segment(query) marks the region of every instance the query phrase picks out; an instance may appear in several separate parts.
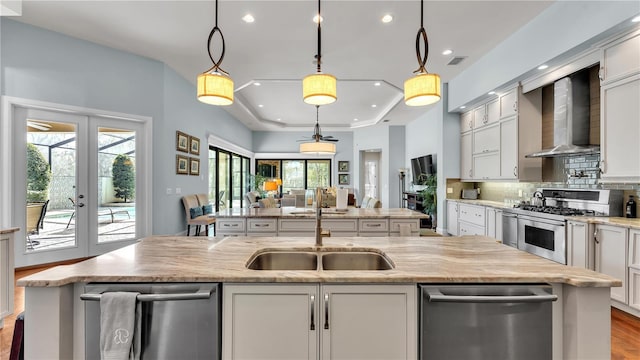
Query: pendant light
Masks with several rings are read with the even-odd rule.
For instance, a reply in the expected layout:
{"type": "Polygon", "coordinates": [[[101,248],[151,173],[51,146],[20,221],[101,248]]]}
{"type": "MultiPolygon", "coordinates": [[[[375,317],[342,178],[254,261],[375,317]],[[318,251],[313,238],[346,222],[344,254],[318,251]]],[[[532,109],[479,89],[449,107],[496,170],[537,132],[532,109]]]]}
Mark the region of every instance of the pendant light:
{"type": "Polygon", "coordinates": [[[421,0],[421,25],[416,38],[416,55],[418,60],[419,68],[413,72],[418,74],[404,82],[404,97],[406,105],[411,106],[420,106],[429,105],[438,102],[441,97],[441,83],[439,75],[428,73],[425,67],[427,61],[429,49],[427,34],[424,28],[423,23],[424,14],[423,5],[424,0],[421,0]],[[425,55],[421,58],[420,49],[420,40],[423,39],[425,55]]]}
{"type": "Polygon", "coordinates": [[[197,77],[197,94],[198,100],[207,104],[224,106],[232,104],[234,100],[234,84],[228,73],[220,68],[222,62],[225,54],[225,46],[224,37],[218,25],[218,0],[215,0],[215,24],[209,35],[207,43],[207,50],[210,58],[213,63],[212,67],[197,77]],[[211,47],[211,43],[213,36],[218,33],[222,42],[221,54],[218,60],[214,60],[211,47]]]}
{"type": "Polygon", "coordinates": [[[319,107],[320,106],[316,105],[316,124],[314,130],[314,134],[311,138],[315,141],[302,143],[299,146],[299,152],[304,154],[327,155],[331,155],[336,153],[336,146],[333,142],[339,141],[331,136],[323,137],[320,132],[319,124],[318,120],[319,116],[319,107]],[[326,141],[320,141],[326,138],[326,141]]]}
{"type": "Polygon", "coordinates": [[[337,79],[332,75],[322,73],[321,66],[321,20],[322,22],[320,0],[318,0],[317,29],[317,52],[316,56],[317,66],[317,73],[306,76],[303,80],[303,99],[305,103],[316,105],[326,105],[337,101],[336,88],[337,79]]]}

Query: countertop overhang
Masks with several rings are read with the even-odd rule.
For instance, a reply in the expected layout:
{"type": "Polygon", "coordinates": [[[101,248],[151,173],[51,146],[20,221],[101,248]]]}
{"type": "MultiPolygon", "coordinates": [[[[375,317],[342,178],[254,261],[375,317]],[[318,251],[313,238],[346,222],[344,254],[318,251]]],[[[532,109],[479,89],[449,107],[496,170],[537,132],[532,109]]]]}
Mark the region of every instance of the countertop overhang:
{"type": "Polygon", "coordinates": [[[247,283],[526,283],[562,283],[580,287],[614,287],[622,285],[621,281],[593,271],[562,265],[504,245],[491,238],[482,236],[448,237],[386,237],[378,238],[356,237],[338,237],[324,238],[324,249],[350,247],[364,249],[377,249],[385,253],[395,264],[394,270],[376,271],[348,271],[310,270],[300,271],[250,270],[246,268],[247,262],[256,251],[263,249],[314,249],[314,238],[307,237],[230,237],[217,241],[202,237],[155,236],[143,239],[137,243],[94,258],[70,265],[58,266],[18,280],[18,286],[43,287],[52,287],[81,282],[220,282],[247,283]]]}
{"type": "MultiPolygon", "coordinates": [[[[327,208],[322,208],[322,217],[331,219],[352,218],[401,218],[405,219],[409,218],[418,219],[427,218],[428,215],[417,211],[404,208],[350,208],[345,209],[327,208]]],[[[315,218],[315,209],[309,208],[283,207],[285,208],[238,208],[228,209],[220,211],[215,214],[215,218],[234,218],[238,217],[255,218],[260,218],[264,217],[273,218],[315,218]]]]}

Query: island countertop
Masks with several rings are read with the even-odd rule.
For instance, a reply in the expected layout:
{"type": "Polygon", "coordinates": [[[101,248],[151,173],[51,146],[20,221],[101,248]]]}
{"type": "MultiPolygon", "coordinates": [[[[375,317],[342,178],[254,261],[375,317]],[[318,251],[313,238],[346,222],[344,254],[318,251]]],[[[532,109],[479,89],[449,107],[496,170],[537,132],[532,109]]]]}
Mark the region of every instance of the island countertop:
{"type": "Polygon", "coordinates": [[[137,243],[76,264],[59,266],[23,278],[18,281],[19,286],[43,287],[58,286],[79,282],[224,282],[247,283],[455,283],[561,283],[581,287],[602,287],[621,286],[621,281],[606,275],[583,269],[562,265],[504,245],[491,238],[480,236],[450,237],[387,237],[377,238],[355,237],[333,237],[324,239],[324,245],[319,251],[329,251],[343,248],[372,249],[384,252],[396,267],[392,270],[374,271],[355,271],[305,270],[301,271],[251,270],[246,268],[247,262],[256,251],[267,249],[303,249],[316,250],[313,237],[229,237],[216,242],[204,237],[155,236],[144,239],[137,243]]]}
{"type": "MultiPolygon", "coordinates": [[[[327,208],[322,208],[322,214],[323,218],[388,218],[417,219],[428,218],[427,214],[405,208],[350,208],[345,209],[327,208]]],[[[237,217],[254,218],[266,217],[277,218],[315,218],[315,209],[309,208],[283,207],[285,208],[237,208],[222,210],[215,214],[215,218],[233,218],[237,217]]]]}

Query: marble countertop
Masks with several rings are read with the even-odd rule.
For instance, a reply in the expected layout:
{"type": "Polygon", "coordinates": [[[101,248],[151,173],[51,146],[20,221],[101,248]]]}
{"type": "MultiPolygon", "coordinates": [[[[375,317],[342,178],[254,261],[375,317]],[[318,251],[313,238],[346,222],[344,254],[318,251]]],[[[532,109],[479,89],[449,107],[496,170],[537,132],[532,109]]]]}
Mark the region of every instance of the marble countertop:
{"type": "Polygon", "coordinates": [[[12,228],[10,228],[2,229],[0,227],[0,234],[7,234],[19,231],[20,229],[16,227],[12,228]]]}
{"type": "MultiPolygon", "coordinates": [[[[420,212],[404,208],[350,208],[343,210],[332,208],[322,208],[322,218],[389,218],[416,219],[427,218],[429,215],[420,212]]],[[[215,218],[253,217],[299,218],[315,218],[315,209],[300,208],[292,207],[286,207],[282,208],[240,208],[228,209],[220,211],[215,214],[215,218]]]]}
{"type": "Polygon", "coordinates": [[[482,236],[448,237],[388,237],[376,238],[354,237],[332,237],[324,239],[324,245],[320,251],[329,251],[339,249],[370,249],[384,252],[396,267],[392,270],[378,271],[331,271],[327,270],[285,271],[263,271],[246,269],[247,262],[256,251],[267,249],[302,249],[315,250],[313,237],[228,237],[216,242],[204,237],[158,237],[144,238],[137,243],[76,264],[58,266],[18,280],[18,286],[60,286],[77,282],[193,282],[288,283],[476,283],[563,283],[581,287],[602,287],[621,286],[621,281],[606,275],[583,269],[562,265],[499,243],[494,239],[482,236]]]}
{"type": "Polygon", "coordinates": [[[445,200],[450,201],[469,204],[473,205],[488,206],[500,209],[511,208],[513,207],[511,205],[507,205],[503,202],[494,201],[477,199],[447,199],[445,200]]]}

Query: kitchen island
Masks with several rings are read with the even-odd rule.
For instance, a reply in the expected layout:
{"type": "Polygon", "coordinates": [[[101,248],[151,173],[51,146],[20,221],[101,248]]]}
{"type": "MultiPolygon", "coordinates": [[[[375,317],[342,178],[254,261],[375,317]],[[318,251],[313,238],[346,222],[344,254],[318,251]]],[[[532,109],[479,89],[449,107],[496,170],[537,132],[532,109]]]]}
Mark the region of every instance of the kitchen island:
{"type": "MultiPolygon", "coordinates": [[[[285,207],[283,208],[254,208],[226,209],[215,214],[217,221],[216,236],[314,236],[316,209],[308,208],[285,207]]],[[[410,235],[419,236],[420,230],[420,220],[429,217],[425,213],[403,208],[356,208],[350,207],[346,209],[328,208],[322,208],[322,228],[329,231],[335,236],[349,237],[354,236],[365,236],[369,237],[410,235]]]]}
{"type": "MultiPolygon", "coordinates": [[[[256,253],[267,250],[315,250],[312,239],[295,237],[229,237],[216,242],[204,238],[182,237],[150,237],[130,246],[72,265],[59,266],[21,279],[17,285],[26,286],[26,358],[84,358],[84,304],[80,297],[86,283],[96,282],[113,283],[158,282],[212,282],[224,284],[317,284],[321,286],[336,284],[412,285],[434,283],[461,284],[524,284],[549,283],[560,300],[553,303],[553,359],[609,358],[610,354],[610,319],[609,288],[622,285],[619,280],[592,271],[561,265],[506,246],[486,237],[470,236],[466,237],[383,237],[379,238],[341,237],[325,238],[321,251],[344,251],[355,249],[384,253],[394,267],[383,271],[275,270],[262,271],[248,269],[247,264],[256,253]]],[[[416,317],[409,333],[415,337],[418,321],[416,317]]],[[[417,356],[414,350],[408,358],[417,356]]]]}

